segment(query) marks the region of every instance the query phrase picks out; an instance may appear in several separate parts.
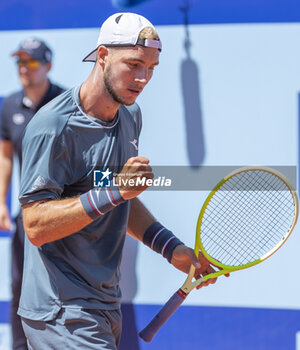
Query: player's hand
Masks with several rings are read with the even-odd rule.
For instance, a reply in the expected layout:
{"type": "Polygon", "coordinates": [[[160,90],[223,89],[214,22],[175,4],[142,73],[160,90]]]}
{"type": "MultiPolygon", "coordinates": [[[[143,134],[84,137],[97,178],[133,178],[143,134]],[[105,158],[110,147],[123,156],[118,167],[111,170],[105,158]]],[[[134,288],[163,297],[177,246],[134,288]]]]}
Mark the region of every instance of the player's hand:
{"type": "MultiPolygon", "coordinates": [[[[193,264],[195,268],[195,274],[194,276],[196,280],[208,274],[216,272],[216,271],[209,261],[205,257],[200,251],[197,259],[193,249],[189,248],[184,245],[179,245],[174,249],[171,260],[171,264],[178,269],[183,272],[188,273],[190,269],[191,264],[193,264]]],[[[208,286],[210,284],[214,284],[218,278],[214,278],[202,283],[196,287],[198,289],[204,286],[208,286]]]]}
{"type": "Polygon", "coordinates": [[[151,181],[154,177],[151,166],[149,164],[149,159],[142,157],[132,157],[126,162],[123,168],[116,178],[116,182],[118,186],[121,196],[126,200],[134,198],[144,191],[150,186],[148,181],[146,180],[151,179],[151,181]]]}
{"type": "Polygon", "coordinates": [[[10,231],[12,228],[12,226],[10,218],[8,209],[6,205],[4,204],[0,204],[0,228],[1,230],[10,231]]]}

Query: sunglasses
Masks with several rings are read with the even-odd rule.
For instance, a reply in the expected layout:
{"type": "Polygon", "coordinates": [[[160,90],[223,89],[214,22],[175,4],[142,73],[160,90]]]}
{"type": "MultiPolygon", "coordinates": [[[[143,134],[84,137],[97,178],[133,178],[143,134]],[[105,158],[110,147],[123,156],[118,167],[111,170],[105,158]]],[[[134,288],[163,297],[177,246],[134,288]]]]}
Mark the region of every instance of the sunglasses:
{"type": "Polygon", "coordinates": [[[18,67],[25,67],[29,69],[38,69],[42,64],[42,62],[37,60],[18,60],[17,63],[18,67]]]}

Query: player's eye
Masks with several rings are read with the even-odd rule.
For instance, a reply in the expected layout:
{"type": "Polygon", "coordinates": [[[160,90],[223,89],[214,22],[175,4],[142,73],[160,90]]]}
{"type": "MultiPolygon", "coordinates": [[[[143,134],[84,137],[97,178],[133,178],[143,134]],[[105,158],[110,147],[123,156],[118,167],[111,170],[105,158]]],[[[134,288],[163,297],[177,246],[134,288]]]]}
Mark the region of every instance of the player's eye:
{"type": "Polygon", "coordinates": [[[130,62],[128,63],[129,67],[133,68],[137,68],[139,66],[137,65],[139,64],[130,62]]]}

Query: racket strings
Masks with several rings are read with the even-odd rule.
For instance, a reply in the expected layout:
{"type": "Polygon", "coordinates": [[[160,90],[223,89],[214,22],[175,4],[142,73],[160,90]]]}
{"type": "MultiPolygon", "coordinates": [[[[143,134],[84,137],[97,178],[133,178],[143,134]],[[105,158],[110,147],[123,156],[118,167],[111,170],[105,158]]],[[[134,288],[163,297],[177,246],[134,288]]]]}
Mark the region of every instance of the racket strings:
{"type": "Polygon", "coordinates": [[[287,185],[277,176],[271,173],[261,170],[252,170],[250,171],[242,172],[235,175],[224,183],[215,193],[208,204],[202,219],[201,230],[201,240],[204,248],[208,254],[218,261],[225,265],[234,266],[238,266],[249,263],[265,255],[284,239],[286,234],[290,229],[293,223],[295,207],[294,199],[287,185]]]}
{"type": "MultiPolygon", "coordinates": [[[[224,229],[229,223],[235,227],[239,224],[240,228],[244,230],[246,228],[246,224],[243,222],[239,222],[238,223],[236,215],[235,217],[232,212],[228,212],[230,213],[225,213],[228,215],[224,215],[224,221],[220,222],[217,228],[219,229],[219,233],[220,235],[224,235],[223,237],[226,241],[227,246],[230,248],[234,249],[235,247],[235,242],[236,236],[238,231],[235,228],[232,232],[232,236],[230,236],[230,232],[226,231],[224,231],[224,229]]],[[[219,245],[219,249],[215,251],[217,252],[215,253],[219,253],[219,251],[222,251],[223,247],[219,245]]],[[[255,247],[252,243],[252,246],[255,250],[255,247]]],[[[244,255],[241,251],[241,255],[243,255],[244,257],[244,255]]],[[[222,203],[221,202],[220,200],[218,204],[222,203]]],[[[212,242],[213,245],[216,242],[212,242]]],[[[250,241],[250,245],[251,247],[251,243],[250,241]]],[[[211,209],[215,210],[214,208],[211,209]]],[[[233,195],[230,196],[233,197],[233,195]]]]}
{"type": "MultiPolygon", "coordinates": [[[[270,237],[266,236],[264,236],[260,239],[256,239],[256,244],[257,244],[261,247],[265,247],[266,245],[269,241],[271,242],[271,247],[274,243],[274,240],[270,240],[270,237]]],[[[250,255],[251,255],[251,252],[256,252],[257,250],[257,246],[252,243],[252,241],[248,242],[248,245],[244,245],[244,247],[247,247],[247,249],[246,253],[250,255]]],[[[228,241],[228,235],[226,243],[231,247],[232,247],[232,244],[228,244],[228,242],[235,242],[236,235],[232,235],[234,236],[230,238],[230,241],[228,241]]],[[[255,233],[256,229],[257,231],[256,222],[252,222],[252,229],[255,233]]],[[[245,226],[242,221],[241,223],[240,221],[240,229],[242,229],[244,231],[245,226]]],[[[241,252],[240,251],[240,255],[244,258],[245,258],[245,253],[241,252]]],[[[232,220],[230,216],[226,216],[231,220],[232,220]]],[[[258,210],[260,209],[258,204],[258,210]]]]}
{"type": "MultiPolygon", "coordinates": [[[[213,221],[206,217],[206,222],[203,222],[203,229],[206,228],[209,230],[215,229],[216,236],[212,238],[206,247],[209,251],[212,247],[217,256],[223,250],[228,254],[230,254],[230,249],[234,249],[234,239],[231,239],[230,232],[225,229],[228,222],[231,221],[232,225],[236,225],[236,218],[232,216],[230,212],[228,213],[223,213],[224,218],[223,221],[213,221]],[[226,242],[226,247],[220,245],[216,246],[216,242],[220,239],[221,236],[225,244],[226,242]],[[209,225],[206,223],[209,222],[209,225]]],[[[214,210],[220,210],[219,206],[223,203],[221,199],[215,198],[217,207],[212,206],[209,208],[212,212],[212,214],[208,211],[206,213],[207,215],[214,215],[214,210]]],[[[231,234],[235,237],[235,230],[233,230],[231,234]]],[[[217,197],[219,197],[217,193],[217,197]]]]}
{"type": "MultiPolygon", "coordinates": [[[[272,249],[278,242],[283,235],[278,234],[277,236],[273,236],[268,233],[272,228],[270,223],[266,225],[267,229],[265,231],[266,235],[256,237],[256,240],[248,240],[242,248],[246,248],[246,250],[240,250],[239,254],[241,259],[240,264],[249,259],[251,261],[256,259],[257,250],[258,248],[262,251],[268,251],[272,249]]],[[[236,219],[233,219],[236,226],[239,225],[240,231],[244,233],[247,227],[245,222],[241,221],[240,223],[237,223],[236,219]]],[[[233,241],[230,245],[231,248],[234,248],[235,243],[238,238],[237,234],[237,230],[234,230],[234,236],[228,238],[233,241]]],[[[253,221],[251,229],[254,233],[258,231],[260,227],[256,221],[253,221]]],[[[252,213],[257,216],[259,215],[261,209],[259,205],[261,203],[257,203],[257,211],[252,213]]],[[[224,252],[220,259],[224,261],[225,256],[224,252]]],[[[226,262],[226,264],[229,264],[228,258],[226,262]]]]}
{"type": "MultiPolygon", "coordinates": [[[[255,259],[255,254],[256,254],[258,245],[261,249],[270,250],[277,242],[280,236],[273,240],[273,236],[266,235],[261,237],[257,237],[254,245],[254,241],[247,241],[243,248],[247,248],[246,251],[240,250],[240,258],[245,259],[250,258],[250,260],[255,259]],[[254,256],[252,257],[253,252],[254,256]]],[[[227,237],[226,244],[231,248],[233,248],[236,241],[237,235],[235,234],[231,237],[229,237],[230,241],[228,239],[228,234],[227,237]],[[229,245],[228,242],[232,242],[229,245]]],[[[244,232],[246,225],[242,220],[239,224],[240,231],[244,232]]],[[[257,222],[252,221],[252,231],[255,232],[257,231],[259,227],[257,227],[257,222]]],[[[257,203],[257,211],[252,213],[257,216],[259,215],[260,209],[259,203],[257,203]]],[[[237,222],[229,216],[226,217],[233,221],[237,226],[237,222]]],[[[224,261],[224,252],[223,256],[219,257],[224,261]]],[[[237,233],[236,229],[233,233],[237,233]]],[[[268,230],[264,231],[268,233],[268,230]]],[[[239,262],[242,263],[243,261],[239,262]]],[[[228,263],[228,261],[225,262],[228,263]]]]}
{"type": "MultiPolygon", "coordinates": [[[[225,263],[229,265],[229,262],[224,260],[224,253],[232,257],[231,249],[236,249],[236,245],[237,235],[241,232],[245,231],[245,224],[242,222],[239,223],[239,231],[233,229],[233,234],[229,235],[226,229],[225,230],[227,222],[225,221],[217,227],[218,232],[223,238],[224,243],[225,241],[226,248],[221,246],[216,250],[215,249],[215,254],[219,255],[219,251],[223,253],[219,259],[225,263]]],[[[252,241],[249,241],[247,245],[243,244],[243,248],[248,248],[245,250],[239,250],[239,257],[244,260],[250,258],[252,252],[255,254],[257,250],[257,245],[254,245],[252,241]]],[[[269,238],[264,236],[264,240],[258,240],[257,244],[261,247],[264,247],[269,240],[269,238]]],[[[226,215],[227,221],[231,221],[231,225],[233,223],[238,224],[234,218],[232,219],[230,215],[226,215]]],[[[252,230],[255,231],[256,229],[255,225],[252,225],[252,230]]],[[[244,262],[240,260],[240,265],[244,262]]],[[[217,239],[221,239],[218,236],[217,239]]],[[[214,244],[216,242],[214,239],[214,244]]],[[[274,244],[274,241],[271,243],[274,244]]]]}
{"type": "MultiPolygon", "coordinates": [[[[230,231],[226,230],[228,222],[229,223],[234,226],[233,228],[239,224],[242,231],[245,227],[243,222],[238,223],[235,217],[229,213],[225,213],[223,221],[218,223],[216,227],[218,231],[218,235],[222,237],[223,241],[226,244],[220,245],[218,243],[218,248],[216,248],[216,244],[221,237],[215,237],[215,239],[211,239],[210,245],[206,247],[209,251],[214,246],[214,254],[218,256],[221,252],[223,254],[219,256],[220,261],[224,262],[224,254],[231,256],[231,250],[236,249],[236,244],[237,232],[236,228],[230,231]]],[[[240,257],[246,258],[246,253],[240,250],[240,257]]]]}

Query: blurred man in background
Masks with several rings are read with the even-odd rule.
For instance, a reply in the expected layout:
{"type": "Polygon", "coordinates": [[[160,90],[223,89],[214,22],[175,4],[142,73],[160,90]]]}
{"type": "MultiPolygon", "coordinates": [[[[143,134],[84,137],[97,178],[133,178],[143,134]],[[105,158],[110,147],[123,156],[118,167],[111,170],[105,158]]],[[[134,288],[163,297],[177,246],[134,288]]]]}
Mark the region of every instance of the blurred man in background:
{"type": "Polygon", "coordinates": [[[41,40],[34,38],[28,38],[22,42],[17,50],[12,54],[16,59],[19,77],[22,86],[21,90],[12,94],[3,100],[1,115],[1,125],[0,130],[1,134],[0,153],[0,229],[3,230],[13,231],[11,257],[12,255],[12,295],[11,312],[10,316],[11,320],[13,343],[13,350],[27,349],[27,343],[17,311],[20,297],[23,269],[24,247],[24,232],[21,212],[11,221],[8,208],[6,203],[6,199],[12,175],[14,154],[16,156],[21,167],[22,157],[22,136],[25,128],[35,113],[45,104],[64,91],[61,87],[52,84],[48,78],[48,74],[51,68],[52,57],[52,53],[48,46],[41,40]]]}

